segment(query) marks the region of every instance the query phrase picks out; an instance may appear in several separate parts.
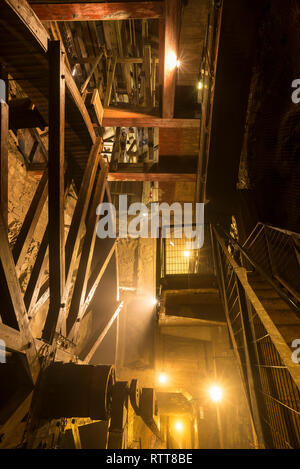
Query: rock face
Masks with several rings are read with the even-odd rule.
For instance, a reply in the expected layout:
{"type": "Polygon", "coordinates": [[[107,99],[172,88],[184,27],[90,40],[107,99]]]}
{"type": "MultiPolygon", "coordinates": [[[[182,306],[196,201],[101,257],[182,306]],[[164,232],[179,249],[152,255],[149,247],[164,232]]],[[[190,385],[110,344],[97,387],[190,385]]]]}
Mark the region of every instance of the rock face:
{"type": "MultiPolygon", "coordinates": [[[[38,186],[41,176],[27,170],[22,154],[19,151],[14,136],[10,131],[8,141],[8,234],[9,242],[12,249],[16,241],[36,190],[38,186]]],[[[21,289],[23,293],[25,292],[30,276],[48,220],[48,210],[46,201],[40,216],[31,242],[23,263],[19,277],[21,289]]],[[[65,212],[65,233],[67,234],[70,224],[76,201],[76,196],[72,186],[66,199],[65,212]]],[[[48,302],[46,302],[39,314],[32,320],[31,325],[32,331],[35,336],[40,336],[48,307],[48,302]]],[[[44,282],[49,274],[47,269],[44,276],[44,282]]],[[[44,141],[45,146],[47,149],[47,141],[44,141]]]]}

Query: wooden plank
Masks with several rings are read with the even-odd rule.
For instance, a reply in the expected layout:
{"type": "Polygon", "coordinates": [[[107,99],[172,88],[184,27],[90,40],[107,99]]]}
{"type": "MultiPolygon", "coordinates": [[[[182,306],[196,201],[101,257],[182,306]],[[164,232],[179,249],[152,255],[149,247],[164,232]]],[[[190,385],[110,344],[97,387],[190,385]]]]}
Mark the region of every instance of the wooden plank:
{"type": "Polygon", "coordinates": [[[84,303],[80,312],[80,316],[83,317],[89,305],[93,298],[97,288],[113,255],[115,252],[117,244],[117,240],[115,239],[111,248],[104,262],[99,262],[94,269],[90,276],[87,287],[87,292],[86,297],[84,303]]]}
{"type": "Polygon", "coordinates": [[[72,278],[81,240],[85,226],[86,217],[91,195],[98,167],[99,167],[100,155],[103,143],[102,139],[100,136],[96,141],[91,150],[86,168],[84,174],[81,186],[67,239],[65,252],[66,262],[66,282],[64,296],[64,301],[67,301],[72,278]]]}
{"type": "Polygon", "coordinates": [[[143,48],[144,63],[143,64],[143,70],[145,74],[145,97],[144,102],[145,106],[151,106],[152,104],[152,92],[151,67],[151,45],[147,44],[145,44],[143,48]]]}
{"type": "Polygon", "coordinates": [[[104,113],[102,121],[102,127],[148,127],[171,128],[183,128],[200,129],[200,119],[188,119],[166,118],[161,118],[156,116],[134,112],[117,109],[109,108],[111,109],[104,108],[104,113]]]}
{"type": "Polygon", "coordinates": [[[64,54],[61,48],[60,41],[49,41],[48,49],[49,65],[49,139],[48,164],[49,178],[48,217],[49,249],[49,277],[50,299],[49,309],[43,332],[43,339],[48,342],[52,343],[56,330],[59,329],[62,316],[64,313],[63,297],[65,282],[65,261],[64,238],[64,155],[65,119],[65,77],[64,54]]]}
{"type": "Polygon", "coordinates": [[[75,449],[82,449],[82,447],[79,430],[77,425],[76,424],[72,424],[71,426],[75,449]]]}
{"type": "Polygon", "coordinates": [[[34,264],[26,290],[24,296],[24,301],[27,308],[28,314],[30,318],[31,315],[31,311],[36,302],[37,301],[42,281],[48,261],[48,256],[46,254],[48,247],[48,227],[47,227],[44,234],[38,253],[36,260],[34,264]]]}
{"type": "MultiPolygon", "coordinates": [[[[117,63],[124,64],[143,64],[144,60],[142,57],[117,57],[117,63]]],[[[95,58],[88,57],[86,58],[78,58],[76,59],[76,63],[83,64],[88,63],[93,64],[95,60],[95,58]]],[[[152,61],[156,64],[160,63],[158,58],[152,58],[152,61]]]]}
{"type": "Polygon", "coordinates": [[[5,449],[10,436],[14,433],[16,428],[20,423],[24,417],[29,411],[33,394],[32,391],[26,398],[18,407],[10,417],[5,423],[5,424],[1,426],[1,430],[2,438],[0,442],[0,449],[5,449]]]}
{"type": "Polygon", "coordinates": [[[166,118],[172,118],[174,114],[175,84],[177,68],[176,65],[176,61],[178,54],[178,45],[179,17],[179,0],[165,0],[165,23],[164,46],[164,74],[163,93],[162,116],[166,118]]]}
{"type": "MultiPolygon", "coordinates": [[[[0,215],[0,261],[5,279],[6,289],[13,307],[19,330],[22,337],[23,344],[26,348],[26,355],[31,376],[34,383],[37,378],[39,371],[39,364],[34,342],[29,326],[29,322],[27,317],[27,313],[16,272],[13,257],[9,246],[5,224],[1,212],[0,215]]],[[[4,297],[4,292],[2,292],[2,293],[4,297]]]]}
{"type": "Polygon", "coordinates": [[[140,2],[97,3],[96,2],[88,3],[84,2],[51,4],[45,2],[38,4],[30,4],[41,21],[104,21],[119,20],[140,19],[144,18],[151,19],[161,18],[163,15],[163,1],[142,1],[140,2]]]}
{"type": "Polygon", "coordinates": [[[110,319],[105,327],[102,331],[98,331],[95,333],[93,338],[89,342],[83,351],[81,355],[81,359],[86,363],[90,363],[89,362],[105,337],[108,332],[116,319],[118,318],[119,314],[123,307],[124,303],[122,300],[118,305],[118,306],[116,310],[110,319]]]}
{"type": "Polygon", "coordinates": [[[112,88],[115,75],[116,65],[117,61],[115,56],[109,63],[108,77],[107,80],[105,95],[104,100],[104,106],[109,107],[110,103],[111,97],[112,88]]]}
{"type": "Polygon", "coordinates": [[[8,104],[4,102],[0,102],[0,205],[6,228],[8,225],[8,141],[9,111],[8,104]]]}
{"type": "Polygon", "coordinates": [[[81,90],[81,94],[83,94],[87,87],[93,74],[97,67],[103,56],[103,51],[101,51],[101,52],[95,60],[93,65],[88,76],[87,77],[85,81],[81,87],[80,92],[81,90]]]}
{"type": "Polygon", "coordinates": [[[0,325],[0,340],[4,340],[5,344],[7,350],[16,351],[21,351],[23,343],[22,337],[21,333],[17,330],[2,323],[0,325]]]}
{"type": "Polygon", "coordinates": [[[73,325],[80,313],[80,310],[85,300],[88,278],[93,255],[96,238],[96,226],[99,219],[99,215],[96,215],[96,210],[99,204],[103,201],[107,177],[107,173],[108,169],[107,166],[103,166],[98,176],[96,183],[92,202],[90,206],[86,229],[86,233],[85,237],[77,275],[70,307],[69,314],[67,320],[67,330],[68,334],[72,330],[73,325]]]}
{"type": "Polygon", "coordinates": [[[165,173],[142,173],[126,172],[128,173],[122,172],[110,172],[108,175],[108,182],[115,181],[147,181],[170,182],[196,182],[196,174],[187,174],[165,173]]]}
{"type": "Polygon", "coordinates": [[[25,218],[19,234],[13,249],[13,255],[16,266],[17,275],[20,275],[24,260],[31,242],[36,227],[47,197],[48,179],[48,172],[46,169],[40,181],[25,218]]]}

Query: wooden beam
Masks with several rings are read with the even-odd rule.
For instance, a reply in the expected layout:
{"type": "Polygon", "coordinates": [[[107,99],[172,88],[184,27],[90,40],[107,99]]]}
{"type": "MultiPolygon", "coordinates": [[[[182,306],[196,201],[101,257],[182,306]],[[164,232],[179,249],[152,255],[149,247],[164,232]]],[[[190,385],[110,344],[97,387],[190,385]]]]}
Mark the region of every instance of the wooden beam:
{"type": "Polygon", "coordinates": [[[96,181],[92,203],[90,205],[87,223],[86,226],[86,233],[76,279],[68,317],[67,320],[67,332],[70,332],[76,320],[80,315],[80,311],[83,305],[85,300],[88,278],[92,261],[96,238],[96,226],[99,219],[99,215],[96,215],[96,210],[99,204],[102,203],[104,196],[107,177],[107,168],[105,165],[101,170],[96,181]]]}
{"type": "Polygon", "coordinates": [[[163,92],[162,115],[165,118],[172,118],[174,114],[175,84],[177,68],[176,65],[176,60],[178,56],[178,42],[179,20],[179,0],[165,0],[165,23],[164,46],[164,75],[163,92]]]}
{"type": "Polygon", "coordinates": [[[111,97],[112,88],[115,75],[116,65],[117,61],[115,56],[114,58],[109,60],[108,72],[107,77],[108,75],[107,81],[105,94],[104,101],[104,106],[108,107],[110,103],[111,97]]]}
{"type": "Polygon", "coordinates": [[[29,280],[24,296],[24,300],[29,316],[31,316],[31,311],[33,307],[36,303],[45,271],[48,260],[48,256],[46,254],[48,247],[48,227],[46,227],[39,249],[29,280]]]}
{"type": "Polygon", "coordinates": [[[19,283],[16,273],[13,257],[9,246],[6,229],[2,215],[0,212],[0,264],[2,267],[2,271],[5,278],[5,283],[1,281],[2,286],[5,284],[5,291],[1,291],[1,298],[4,298],[8,295],[13,308],[17,323],[22,339],[26,354],[31,377],[34,382],[37,378],[39,371],[39,362],[35,347],[34,340],[31,333],[27,316],[27,313],[19,283]]]}
{"type": "Polygon", "coordinates": [[[87,309],[93,298],[99,284],[105,272],[112,257],[115,252],[117,244],[117,240],[115,239],[111,248],[104,262],[100,261],[96,266],[90,276],[87,287],[87,292],[85,300],[80,311],[80,315],[77,318],[77,320],[74,326],[74,333],[73,333],[75,340],[76,338],[80,323],[79,321],[84,315],[87,309]]]}
{"type": "Polygon", "coordinates": [[[110,172],[108,175],[108,182],[115,181],[147,181],[170,182],[196,182],[196,174],[164,173],[142,173],[126,172],[128,173],[122,172],[110,172]]]}
{"type": "Polygon", "coordinates": [[[35,194],[33,198],[20,231],[13,249],[13,255],[16,266],[17,275],[20,275],[24,260],[31,242],[36,227],[47,197],[48,179],[48,171],[46,170],[43,175],[36,190],[35,194]]]}
{"type": "Polygon", "coordinates": [[[67,239],[65,251],[66,259],[66,279],[65,292],[64,296],[66,302],[68,297],[74,270],[74,268],[79,250],[80,242],[84,233],[86,216],[97,172],[99,165],[101,151],[103,142],[100,136],[92,147],[82,181],[81,186],[67,239]]]}
{"type": "Polygon", "coordinates": [[[21,351],[22,345],[22,338],[21,333],[17,330],[2,323],[0,323],[0,340],[3,340],[5,344],[6,349],[8,350],[17,351],[21,351]]]}
{"type": "Polygon", "coordinates": [[[98,56],[94,62],[89,74],[85,81],[83,85],[82,85],[80,90],[81,94],[83,94],[87,87],[93,74],[97,67],[99,63],[102,58],[103,54],[103,51],[101,51],[101,52],[98,56]]]}
{"type": "Polygon", "coordinates": [[[118,305],[117,309],[116,310],[110,319],[105,327],[102,331],[98,331],[95,333],[93,337],[86,346],[82,353],[80,355],[81,359],[85,361],[83,362],[89,363],[93,356],[96,351],[105,337],[107,333],[110,329],[115,320],[118,318],[119,314],[123,307],[124,303],[122,300],[118,305]]]}
{"type": "Polygon", "coordinates": [[[105,108],[103,117],[102,122],[102,127],[148,127],[171,128],[200,128],[200,119],[185,119],[163,118],[147,114],[122,110],[121,109],[105,108]]]}
{"type": "Polygon", "coordinates": [[[48,342],[52,343],[56,330],[59,329],[61,320],[64,313],[65,307],[63,303],[63,297],[65,282],[65,259],[64,236],[64,148],[65,126],[65,75],[64,56],[61,46],[60,41],[48,41],[49,71],[49,149],[48,162],[49,180],[48,215],[49,253],[49,277],[50,299],[49,309],[43,332],[43,339],[48,342]]]}
{"type": "Polygon", "coordinates": [[[8,224],[8,141],[9,109],[7,103],[3,102],[0,102],[0,204],[1,210],[6,228],[8,224]]]}
{"type": "Polygon", "coordinates": [[[50,4],[46,2],[38,4],[33,3],[31,6],[41,21],[96,21],[140,19],[154,19],[163,17],[163,1],[141,1],[139,2],[98,3],[94,2],[90,3],[82,2],[64,3],[50,4]]]}

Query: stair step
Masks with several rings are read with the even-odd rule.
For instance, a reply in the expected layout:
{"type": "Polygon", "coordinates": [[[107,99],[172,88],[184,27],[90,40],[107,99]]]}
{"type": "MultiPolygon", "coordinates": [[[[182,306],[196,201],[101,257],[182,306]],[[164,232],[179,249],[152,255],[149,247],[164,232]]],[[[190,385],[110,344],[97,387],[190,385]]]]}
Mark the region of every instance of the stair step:
{"type": "Polygon", "coordinates": [[[291,311],[289,307],[286,302],[280,299],[280,297],[272,298],[267,298],[261,297],[258,293],[257,297],[258,296],[266,310],[269,312],[273,310],[284,311],[292,312],[291,311]]]}

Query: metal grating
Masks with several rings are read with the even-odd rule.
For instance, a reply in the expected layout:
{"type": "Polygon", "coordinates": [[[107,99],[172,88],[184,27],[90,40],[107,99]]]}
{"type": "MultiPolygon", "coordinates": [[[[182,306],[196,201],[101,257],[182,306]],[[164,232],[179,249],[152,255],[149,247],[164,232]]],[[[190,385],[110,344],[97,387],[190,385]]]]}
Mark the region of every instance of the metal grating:
{"type": "Polygon", "coordinates": [[[191,249],[191,244],[189,239],[183,236],[182,238],[175,238],[174,228],[173,230],[171,227],[170,238],[163,239],[163,256],[164,260],[163,267],[164,275],[191,274],[195,274],[199,272],[200,260],[200,249],[191,249]]]}

